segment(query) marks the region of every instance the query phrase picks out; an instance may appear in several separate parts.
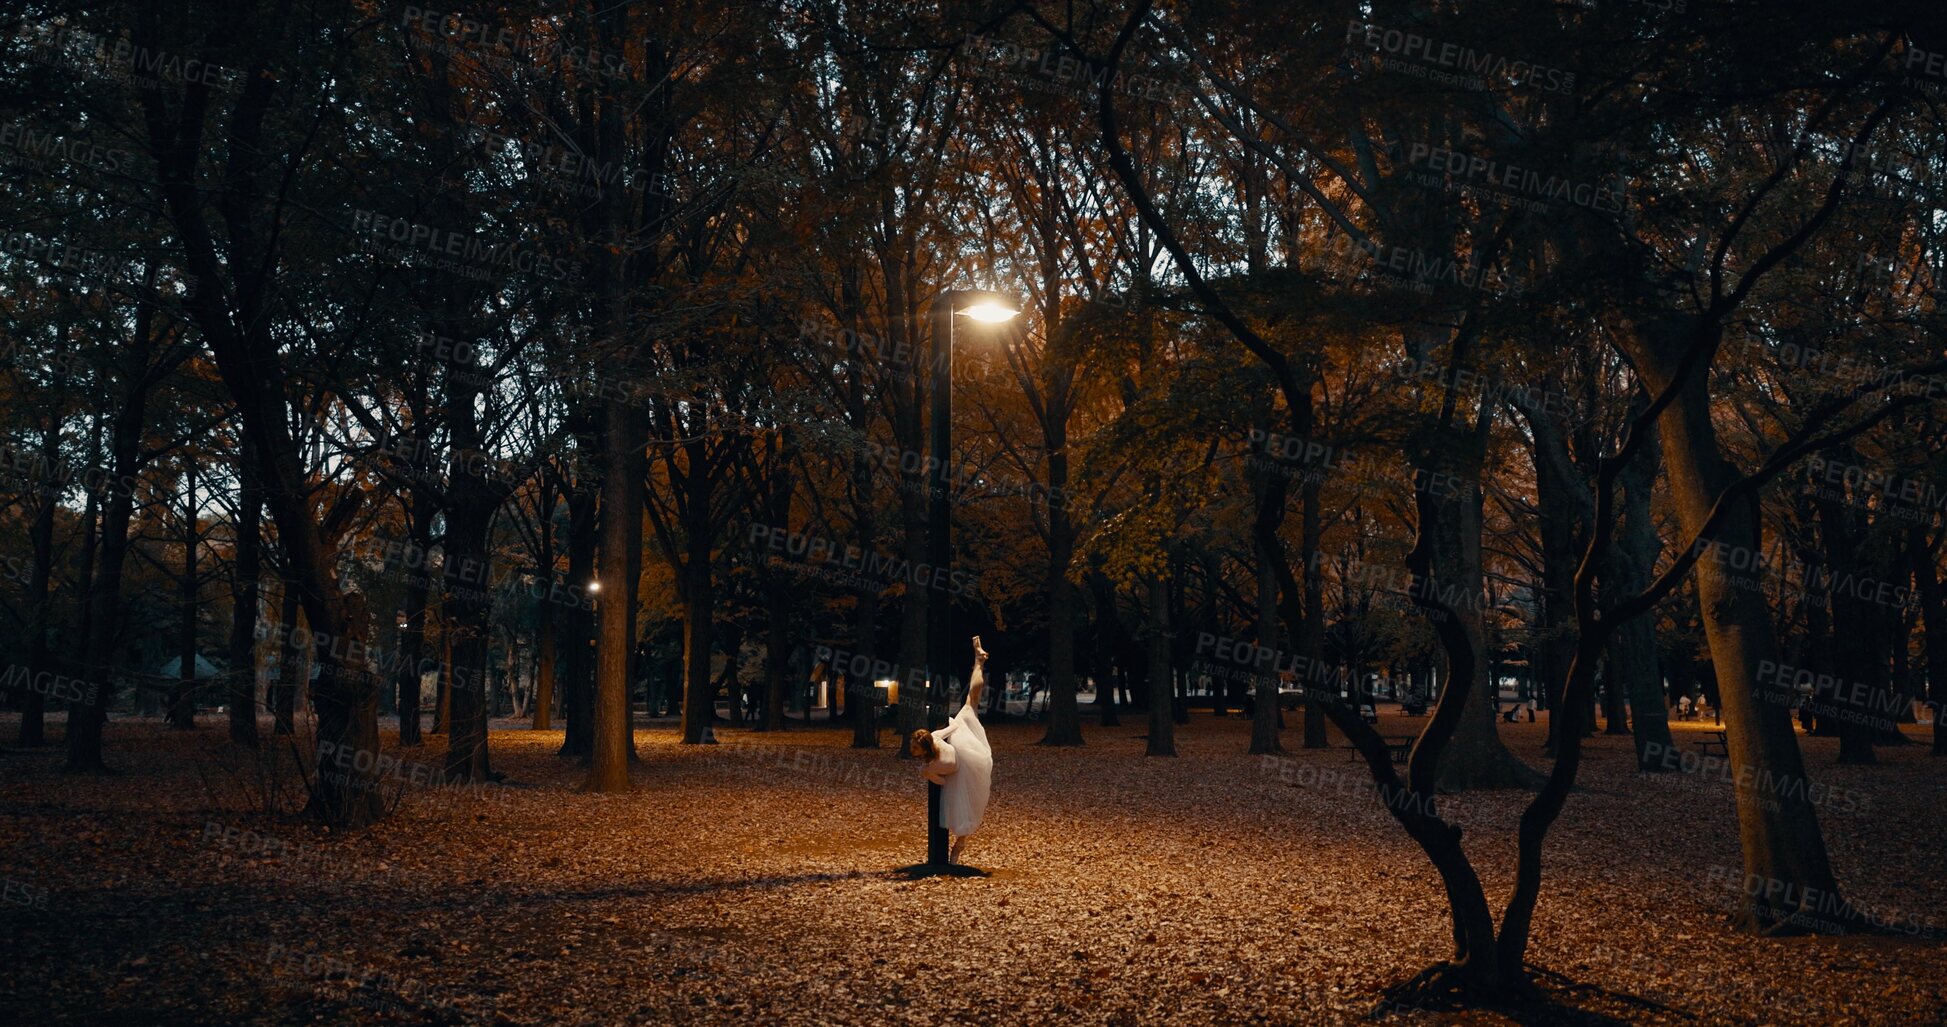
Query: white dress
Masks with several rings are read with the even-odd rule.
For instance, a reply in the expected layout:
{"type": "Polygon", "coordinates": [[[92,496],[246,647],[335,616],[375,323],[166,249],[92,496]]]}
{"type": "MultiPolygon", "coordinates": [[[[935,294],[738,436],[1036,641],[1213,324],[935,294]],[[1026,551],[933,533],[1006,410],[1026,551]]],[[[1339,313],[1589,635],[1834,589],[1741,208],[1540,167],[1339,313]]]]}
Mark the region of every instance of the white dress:
{"type": "Polygon", "coordinates": [[[956,837],[972,834],[981,822],[991,789],[993,760],[991,748],[976,712],[971,705],[964,705],[946,726],[932,733],[940,754],[926,769],[926,778],[942,786],[942,825],[956,837]]]}

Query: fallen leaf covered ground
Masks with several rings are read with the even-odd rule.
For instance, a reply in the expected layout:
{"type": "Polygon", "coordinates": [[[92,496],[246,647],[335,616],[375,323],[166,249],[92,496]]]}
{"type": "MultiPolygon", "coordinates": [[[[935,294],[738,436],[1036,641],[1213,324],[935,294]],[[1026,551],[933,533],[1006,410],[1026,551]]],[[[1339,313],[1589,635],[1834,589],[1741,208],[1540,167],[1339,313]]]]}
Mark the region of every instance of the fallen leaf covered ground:
{"type": "MultiPolygon", "coordinates": [[[[214,718],[192,734],[122,719],[109,728],[111,777],[64,775],[55,748],[0,753],[0,1015],[26,1023],[749,1024],[1518,1022],[1507,1012],[1438,1012],[1384,1005],[1386,989],[1449,954],[1447,909],[1431,867],[1380,807],[1345,748],[1248,757],[1248,721],[1202,715],[1178,731],[1178,759],[1144,758],[1140,717],[1108,729],[1087,724],[1085,748],[1040,748],[1038,725],[994,723],[995,794],[966,858],[989,876],[903,881],[888,871],[924,857],[924,794],[912,762],[849,747],[849,733],[819,725],[770,735],[720,727],[718,747],[681,747],[670,725],[639,730],[631,793],[580,793],[580,770],[555,756],[562,734],[497,723],[491,760],[507,783],[466,793],[401,783],[395,812],[375,828],[342,836],[261,812],[268,763],[230,751],[214,718]]],[[[1762,939],[1733,933],[1725,919],[1742,881],[1730,782],[1720,773],[1636,775],[1628,738],[1595,736],[1569,809],[1551,835],[1531,957],[1556,1005],[1525,1022],[1752,1024],[1947,1024],[1947,765],[1920,745],[1882,749],[1880,767],[1836,767],[1836,741],[1800,737],[1818,782],[1821,824],[1847,897],[1890,925],[1883,937],[1762,939]]],[[[1513,830],[1524,796],[1488,792],[1445,799],[1498,911],[1512,884],[1513,830]]],[[[1543,724],[1501,725],[1511,747],[1538,763],[1543,724]]],[[[401,758],[436,766],[443,738],[401,758]]],[[[1706,727],[1677,724],[1686,752],[1706,727]]]]}

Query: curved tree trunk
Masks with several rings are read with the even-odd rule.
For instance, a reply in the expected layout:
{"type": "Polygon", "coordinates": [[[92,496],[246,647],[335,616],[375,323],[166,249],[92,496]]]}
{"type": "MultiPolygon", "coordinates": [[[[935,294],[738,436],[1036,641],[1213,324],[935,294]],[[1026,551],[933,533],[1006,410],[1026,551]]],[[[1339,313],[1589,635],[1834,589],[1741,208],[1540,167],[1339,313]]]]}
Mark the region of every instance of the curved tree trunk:
{"type": "MultiPolygon", "coordinates": [[[[1432,611],[1432,616],[1448,616],[1456,622],[1451,629],[1463,634],[1472,657],[1465,667],[1455,667],[1449,646],[1448,690],[1465,687],[1454,735],[1442,751],[1437,787],[1448,792],[1478,789],[1539,787],[1544,777],[1513,755],[1499,737],[1489,661],[1478,656],[1487,651],[1480,544],[1483,501],[1477,462],[1465,467],[1441,469],[1436,463],[1424,472],[1427,476],[1446,474],[1461,484],[1459,498],[1441,495],[1431,484],[1420,489],[1427,505],[1440,508],[1430,536],[1430,575],[1417,576],[1411,587],[1418,594],[1430,594],[1448,607],[1448,612],[1432,611]],[[1463,671],[1472,677],[1464,684],[1459,679],[1463,671]]],[[[1550,720],[1564,719],[1558,709],[1550,720]]],[[[1435,625],[1444,636],[1449,628],[1435,625]]]]}
{"type": "MultiPolygon", "coordinates": [[[[1839,893],[1814,806],[1809,802],[1805,768],[1786,707],[1762,699],[1759,666],[1776,661],[1777,644],[1761,584],[1753,579],[1751,555],[1761,553],[1758,510],[1750,499],[1737,499],[1729,510],[1694,570],[1699,603],[1718,686],[1718,702],[1729,738],[1729,761],[1734,775],[1744,875],[1777,884],[1743,896],[1739,922],[1750,929],[1770,929],[1783,924],[1809,895],[1837,897],[1839,893]]],[[[1686,537],[1696,537],[1717,500],[1739,476],[1723,456],[1713,424],[1707,376],[1693,374],[1659,419],[1659,437],[1674,507],[1686,537]]],[[[1662,391],[1675,377],[1679,355],[1698,345],[1714,345],[1715,326],[1699,319],[1671,314],[1663,320],[1643,325],[1644,338],[1622,337],[1636,367],[1653,389],[1662,391]]]]}
{"type": "MultiPolygon", "coordinates": [[[[1643,615],[1617,627],[1606,649],[1609,687],[1627,699],[1630,710],[1630,729],[1640,772],[1662,772],[1666,766],[1661,756],[1674,751],[1675,744],[1669,728],[1668,711],[1657,656],[1654,617],[1643,615]]],[[[1651,500],[1658,463],[1656,438],[1646,434],[1642,451],[1617,475],[1621,491],[1620,509],[1622,518],[1608,555],[1610,564],[1605,580],[1624,596],[1637,593],[1649,583],[1661,546],[1653,522],[1651,500]]]]}
{"type": "MultiPolygon", "coordinates": [[[[335,579],[335,548],[311,501],[296,441],[290,433],[286,374],[271,327],[269,288],[277,279],[275,218],[264,217],[263,198],[272,193],[258,177],[277,162],[265,135],[275,87],[271,76],[250,76],[220,131],[222,145],[231,156],[220,192],[201,189],[197,163],[209,139],[203,121],[213,108],[192,103],[171,114],[160,90],[145,91],[141,97],[162,200],[182,248],[186,270],[201,284],[186,295],[182,305],[201,332],[224,383],[236,403],[239,424],[250,439],[268,507],[312,630],[334,640],[364,637],[345,633],[360,617],[335,579]],[[206,204],[211,195],[222,196],[227,246],[219,251],[206,204]]],[[[334,827],[361,827],[384,815],[372,768],[377,756],[356,761],[340,774],[326,772],[327,761],[377,749],[377,689],[369,674],[340,673],[342,661],[330,645],[320,648],[321,682],[314,695],[319,723],[315,758],[319,769],[307,809],[334,827]]],[[[151,20],[138,23],[137,44],[161,49],[157,23],[151,20]]],[[[352,493],[331,515],[354,516],[362,493],[352,493]]]]}
{"type": "MultiPolygon", "coordinates": [[[[1481,486],[1487,439],[1495,414],[1493,404],[1482,403],[1471,427],[1444,425],[1432,428],[1426,445],[1411,462],[1427,551],[1427,567],[1414,573],[1405,586],[1416,605],[1432,617],[1453,619],[1453,625],[1434,624],[1443,639],[1451,630],[1460,632],[1446,648],[1449,662],[1448,689],[1464,689],[1453,736],[1441,750],[1438,784],[1441,791],[1539,787],[1544,777],[1513,755],[1498,735],[1486,631],[1481,547],[1484,497],[1481,486]],[[1454,651],[1463,636],[1470,656],[1464,668],[1454,666],[1454,651]],[[1463,671],[1472,677],[1468,682],[1458,680],[1463,671]]],[[[1435,328],[1404,331],[1401,339],[1410,358],[1425,362],[1446,338],[1447,330],[1435,328]]]]}
{"type": "Polygon", "coordinates": [[[1561,700],[1576,646],[1571,627],[1570,594],[1579,553],[1578,536],[1587,533],[1588,495],[1577,462],[1568,447],[1568,430],[1559,411],[1529,409],[1526,415],[1533,441],[1538,531],[1542,566],[1535,639],[1531,652],[1531,668],[1551,708],[1545,752],[1551,756],[1560,752],[1561,734],[1577,725],[1580,711],[1571,716],[1561,700]]]}

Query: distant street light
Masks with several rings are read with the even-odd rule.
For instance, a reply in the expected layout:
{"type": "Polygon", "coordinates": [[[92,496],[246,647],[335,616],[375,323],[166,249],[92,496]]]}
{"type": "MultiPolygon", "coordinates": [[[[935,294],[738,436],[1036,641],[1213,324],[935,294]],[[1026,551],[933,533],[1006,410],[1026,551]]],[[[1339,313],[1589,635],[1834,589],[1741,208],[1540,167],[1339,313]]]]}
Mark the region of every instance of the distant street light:
{"type": "Polygon", "coordinates": [[[591,593],[597,593],[601,591],[601,583],[597,580],[592,580],[587,586],[587,591],[591,593]]]}

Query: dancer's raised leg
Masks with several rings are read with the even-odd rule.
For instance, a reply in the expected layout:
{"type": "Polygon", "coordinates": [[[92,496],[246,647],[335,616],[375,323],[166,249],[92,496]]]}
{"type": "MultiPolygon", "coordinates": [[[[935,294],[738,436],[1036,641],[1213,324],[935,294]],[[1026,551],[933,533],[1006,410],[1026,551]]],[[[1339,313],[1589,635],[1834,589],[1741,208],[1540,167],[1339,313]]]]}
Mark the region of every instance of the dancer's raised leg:
{"type": "Polygon", "coordinates": [[[978,712],[980,708],[979,702],[985,684],[984,667],[988,654],[981,645],[980,636],[972,636],[974,655],[973,667],[969,677],[969,689],[966,701],[966,706],[978,712]]]}

